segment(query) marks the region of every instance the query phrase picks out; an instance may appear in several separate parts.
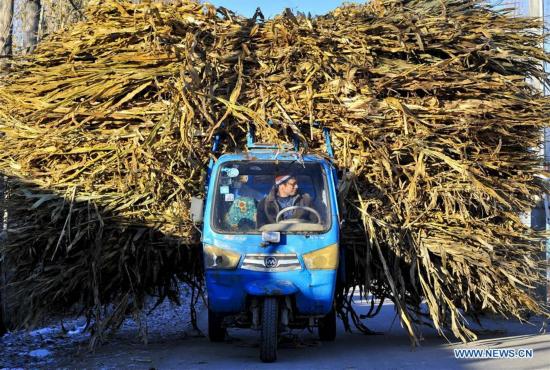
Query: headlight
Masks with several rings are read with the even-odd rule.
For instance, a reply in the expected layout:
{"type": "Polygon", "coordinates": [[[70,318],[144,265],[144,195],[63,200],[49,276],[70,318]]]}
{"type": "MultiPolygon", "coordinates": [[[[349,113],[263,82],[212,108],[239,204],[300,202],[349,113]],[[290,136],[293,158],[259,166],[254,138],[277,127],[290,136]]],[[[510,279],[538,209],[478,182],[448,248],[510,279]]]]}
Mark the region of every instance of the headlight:
{"type": "Polygon", "coordinates": [[[333,270],[338,267],[339,257],[338,248],[338,244],[333,244],[329,246],[322,249],[307,253],[303,255],[303,259],[308,270],[333,270]]]}
{"type": "Polygon", "coordinates": [[[211,245],[204,245],[203,249],[204,253],[205,265],[206,269],[232,269],[236,268],[240,260],[241,255],[233,251],[216,247],[211,245]]]}

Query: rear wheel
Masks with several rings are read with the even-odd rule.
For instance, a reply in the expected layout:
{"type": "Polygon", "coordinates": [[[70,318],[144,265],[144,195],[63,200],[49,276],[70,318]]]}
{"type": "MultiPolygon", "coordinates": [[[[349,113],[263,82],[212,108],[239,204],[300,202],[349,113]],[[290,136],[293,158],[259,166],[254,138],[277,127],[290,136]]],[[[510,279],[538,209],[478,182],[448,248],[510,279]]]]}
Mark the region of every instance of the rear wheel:
{"type": "Polygon", "coordinates": [[[336,336],[336,314],[334,308],[326,315],[322,318],[318,320],[318,332],[320,340],[325,341],[334,341],[336,336]]]}
{"type": "Polygon", "coordinates": [[[209,338],[211,342],[223,342],[225,338],[226,333],[226,329],[222,327],[223,321],[223,316],[218,313],[212,312],[209,308],[208,313],[208,330],[209,338]]]}
{"type": "Polygon", "coordinates": [[[263,303],[260,344],[260,358],[262,362],[275,362],[277,357],[278,327],[278,300],[274,297],[266,297],[263,303]]]}

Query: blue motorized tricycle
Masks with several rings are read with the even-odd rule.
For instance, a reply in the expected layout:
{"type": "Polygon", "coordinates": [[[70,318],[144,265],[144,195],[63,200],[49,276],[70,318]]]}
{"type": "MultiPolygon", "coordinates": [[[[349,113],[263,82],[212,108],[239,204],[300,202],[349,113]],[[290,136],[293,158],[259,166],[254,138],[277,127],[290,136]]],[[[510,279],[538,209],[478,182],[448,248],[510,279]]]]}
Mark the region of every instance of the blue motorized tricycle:
{"type": "Polygon", "coordinates": [[[336,192],[337,174],[331,160],[330,136],[325,132],[328,157],[299,153],[294,146],[285,147],[254,143],[249,135],[248,152],[225,154],[210,164],[204,211],[202,236],[208,304],[208,332],[211,342],[223,341],[228,327],[254,328],[261,330],[260,357],[263,362],[276,361],[279,335],[292,328],[318,327],[320,340],[333,341],[336,334],[336,318],[334,303],[340,256],[339,243],[339,216],[336,192]]]}

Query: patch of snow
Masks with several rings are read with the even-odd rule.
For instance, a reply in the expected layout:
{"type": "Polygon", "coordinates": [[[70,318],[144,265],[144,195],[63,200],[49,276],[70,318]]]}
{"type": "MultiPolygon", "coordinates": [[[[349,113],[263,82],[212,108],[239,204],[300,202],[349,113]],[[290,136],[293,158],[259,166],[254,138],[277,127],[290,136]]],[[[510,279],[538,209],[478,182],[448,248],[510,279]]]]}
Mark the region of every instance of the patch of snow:
{"type": "MultiPolygon", "coordinates": [[[[63,364],[70,363],[75,355],[83,355],[88,349],[89,332],[85,331],[86,323],[86,318],[82,317],[62,317],[63,329],[58,322],[59,318],[54,318],[45,322],[43,327],[30,331],[12,331],[0,338],[0,370],[23,368],[53,368],[64,367],[63,364]]],[[[145,311],[139,317],[127,318],[119,330],[114,334],[109,335],[109,341],[131,345],[138,343],[144,343],[139,334],[146,334],[150,343],[156,343],[165,341],[171,338],[181,338],[187,336],[190,315],[189,311],[190,295],[189,288],[182,284],[180,288],[180,296],[181,306],[177,306],[166,300],[148,315],[149,310],[156,304],[156,299],[152,298],[148,300],[145,311]]],[[[198,309],[203,306],[199,301],[198,309]]]]}
{"type": "Polygon", "coordinates": [[[83,326],[78,326],[73,330],[69,330],[67,333],[68,336],[72,336],[76,335],[81,334],[83,333],[85,328],[86,328],[86,325],[81,325],[83,326]]]}
{"type": "Polygon", "coordinates": [[[46,327],[35,330],[31,331],[29,334],[32,336],[45,336],[53,334],[57,331],[59,330],[53,327],[46,327]]]}
{"type": "Polygon", "coordinates": [[[29,352],[29,355],[32,357],[36,357],[41,358],[49,356],[52,354],[49,350],[43,349],[37,349],[39,350],[34,350],[29,352]]]}

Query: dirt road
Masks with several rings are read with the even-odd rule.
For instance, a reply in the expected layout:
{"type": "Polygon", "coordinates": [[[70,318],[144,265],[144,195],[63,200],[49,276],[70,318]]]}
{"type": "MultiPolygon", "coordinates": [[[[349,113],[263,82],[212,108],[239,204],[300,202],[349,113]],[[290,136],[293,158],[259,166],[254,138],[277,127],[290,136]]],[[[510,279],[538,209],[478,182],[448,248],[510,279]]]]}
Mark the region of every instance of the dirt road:
{"type": "MultiPolygon", "coordinates": [[[[228,340],[224,343],[210,343],[207,338],[194,336],[189,333],[167,337],[160,336],[146,346],[136,341],[114,342],[101,348],[94,354],[79,354],[58,365],[73,368],[200,369],[286,369],[290,368],[303,369],[417,369],[421,368],[452,369],[550,369],[550,334],[538,334],[542,324],[542,320],[534,320],[534,325],[522,325],[516,322],[484,319],[483,323],[486,330],[479,341],[467,345],[449,343],[429,328],[424,328],[424,339],[421,347],[412,350],[406,333],[400,326],[391,304],[386,304],[380,315],[368,322],[370,329],[383,332],[383,335],[367,336],[357,333],[346,333],[340,324],[337,340],[331,343],[319,342],[315,334],[306,330],[296,332],[296,338],[280,345],[277,362],[273,364],[264,364],[259,361],[258,333],[251,330],[235,329],[230,331],[228,340]],[[479,349],[524,349],[533,350],[533,359],[456,359],[453,350],[462,348],[479,349]]],[[[199,317],[200,328],[206,332],[207,326],[205,309],[199,317]]],[[[360,301],[356,306],[359,312],[366,310],[360,301]]]]}

